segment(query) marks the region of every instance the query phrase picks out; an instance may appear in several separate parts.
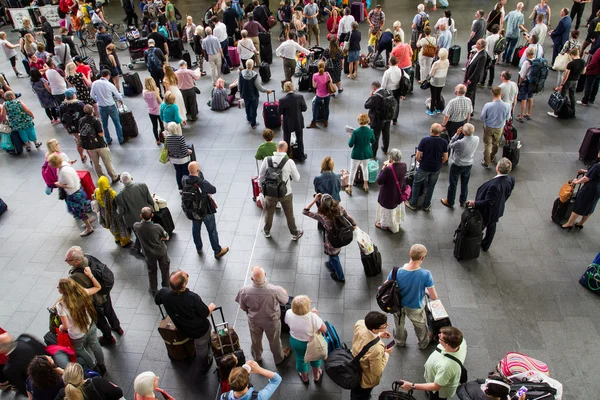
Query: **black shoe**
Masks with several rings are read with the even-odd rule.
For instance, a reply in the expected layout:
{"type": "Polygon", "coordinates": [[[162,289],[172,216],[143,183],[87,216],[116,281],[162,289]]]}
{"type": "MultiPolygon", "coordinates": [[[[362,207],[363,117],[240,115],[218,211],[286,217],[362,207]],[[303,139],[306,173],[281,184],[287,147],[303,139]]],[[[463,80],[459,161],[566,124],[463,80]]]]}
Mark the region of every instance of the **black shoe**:
{"type": "Polygon", "coordinates": [[[332,271],[330,275],[333,280],[339,282],[345,283],[345,280],[342,280],[338,278],[336,273],[332,271]]]}
{"type": "Polygon", "coordinates": [[[105,365],[103,364],[97,364],[93,369],[97,372],[102,376],[103,376],[106,374],[107,370],[105,365]]]}

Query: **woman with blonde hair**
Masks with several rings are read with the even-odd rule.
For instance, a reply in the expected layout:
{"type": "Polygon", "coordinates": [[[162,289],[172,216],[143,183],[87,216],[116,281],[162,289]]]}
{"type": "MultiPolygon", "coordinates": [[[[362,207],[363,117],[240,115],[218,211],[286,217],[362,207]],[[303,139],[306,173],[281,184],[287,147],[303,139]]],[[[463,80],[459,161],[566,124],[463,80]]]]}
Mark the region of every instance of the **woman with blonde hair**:
{"type": "Polygon", "coordinates": [[[111,188],[110,183],[107,177],[103,175],[99,178],[97,183],[98,185],[93,195],[94,200],[97,202],[99,209],[99,221],[102,226],[110,231],[114,238],[115,243],[123,248],[127,247],[132,243],[129,231],[123,217],[117,213],[116,197],[117,193],[111,188]]]}
{"type": "Polygon", "coordinates": [[[134,385],[134,396],[135,400],[151,400],[156,398],[154,391],[160,392],[165,400],[176,400],[171,396],[158,386],[159,377],[149,370],[140,374],[135,378],[134,385]]]}
{"type": "Polygon", "coordinates": [[[120,88],[119,77],[123,73],[119,59],[117,55],[116,48],[114,43],[110,43],[107,47],[106,45],[107,56],[110,63],[111,80],[117,89],[119,92],[121,87],[120,88]]]}
{"type": "Polygon", "coordinates": [[[431,98],[430,108],[426,111],[428,115],[434,115],[434,113],[440,113],[445,107],[442,98],[442,91],[445,86],[447,76],[449,69],[448,50],[443,48],[438,51],[439,59],[434,62],[429,73],[431,98]]]}
{"type": "Polygon", "coordinates": [[[36,53],[37,49],[37,44],[34,37],[31,33],[26,33],[20,41],[20,49],[23,55],[25,55],[27,59],[29,58],[36,53]]]}
{"type": "Polygon", "coordinates": [[[87,366],[94,369],[102,375],[106,374],[106,368],[104,364],[104,356],[97,335],[97,330],[95,322],[98,316],[95,308],[90,297],[97,293],[101,288],[101,286],[92,273],[90,268],[86,267],[83,272],[89,279],[94,286],[86,289],[70,278],[60,278],[58,285],[58,291],[61,295],[61,297],[56,305],[56,310],[61,322],[59,329],[62,332],[67,332],[78,356],[81,357],[87,366]]]}
{"type": "Polygon", "coordinates": [[[70,87],[74,87],[76,91],[77,99],[81,101],[85,104],[93,105],[95,114],[99,115],[98,107],[96,102],[90,95],[90,88],[92,83],[90,79],[84,74],[76,71],[77,65],[73,62],[69,62],[65,68],[66,78],[65,78],[70,87]]]}
{"type": "Polygon", "coordinates": [[[336,201],[340,201],[341,181],[340,174],[334,173],[334,161],[330,156],[326,156],[321,163],[321,171],[320,175],[315,176],[313,183],[314,185],[315,193],[328,194],[336,201]]]}
{"type": "Polygon", "coordinates": [[[170,65],[164,64],[164,72],[165,74],[162,83],[166,91],[170,91],[175,97],[175,103],[178,107],[178,111],[180,115],[182,125],[186,125],[187,121],[187,112],[184,100],[180,90],[178,87],[178,78],[173,69],[170,65]]]}
{"type": "Polygon", "coordinates": [[[87,399],[92,400],[120,400],[124,395],[122,389],[113,383],[102,377],[96,376],[88,379],[84,379],[84,371],[82,365],[75,363],[70,363],[64,368],[63,379],[65,386],[58,394],[56,398],[58,400],[66,399],[67,400],[83,400],[87,399]]]}
{"type": "MultiPolygon", "coordinates": [[[[361,166],[363,177],[366,177],[368,160],[373,157],[372,143],[376,142],[373,130],[369,127],[370,119],[367,113],[361,113],[358,117],[359,128],[355,129],[349,134],[350,138],[347,145],[352,148],[351,159],[351,165],[348,185],[344,190],[350,195],[352,195],[352,185],[355,179],[359,166],[361,166]]],[[[363,189],[368,193],[369,188],[368,183],[368,179],[364,179],[363,189]]]]}
{"type": "Polygon", "coordinates": [[[304,20],[303,15],[302,8],[296,8],[294,13],[292,17],[292,24],[294,29],[295,29],[299,45],[306,48],[307,40],[306,36],[307,32],[306,24],[302,21],[304,20]]]}
{"type": "MultiPolygon", "coordinates": [[[[284,321],[290,328],[290,346],[294,351],[296,359],[296,369],[303,383],[308,385],[309,381],[308,373],[309,367],[309,363],[304,361],[306,351],[308,342],[313,339],[315,332],[325,333],[327,329],[323,321],[318,315],[318,310],[315,308],[310,309],[311,301],[307,295],[300,295],[293,298],[291,309],[287,310],[285,316],[284,321]]],[[[321,367],[323,360],[309,362],[311,366],[315,383],[321,383],[323,374],[321,367]]]]}
{"type": "Polygon", "coordinates": [[[77,161],[75,160],[70,160],[70,159],[67,154],[61,151],[60,145],[59,141],[55,138],[51,138],[53,139],[48,140],[46,144],[47,146],[47,151],[45,155],[45,160],[47,161],[50,155],[55,154],[59,155],[64,162],[68,162],[72,165],[77,161]]]}
{"type": "Polygon", "coordinates": [[[330,95],[328,87],[329,82],[333,83],[331,76],[328,72],[325,72],[325,62],[322,60],[318,62],[318,72],[313,74],[312,80],[312,84],[315,89],[316,95],[312,103],[312,120],[307,129],[317,128],[316,120],[322,121],[324,127],[328,127],[328,126],[330,95]],[[322,119],[319,110],[322,106],[322,119]]]}
{"type": "Polygon", "coordinates": [[[161,142],[160,137],[160,132],[164,131],[164,125],[160,115],[160,108],[162,100],[159,90],[153,78],[151,77],[145,77],[144,84],[143,97],[145,102],[146,102],[149,115],[151,121],[156,144],[160,145],[161,142]],[[160,131],[158,130],[160,125],[160,131]]]}
{"type": "Polygon", "coordinates": [[[160,107],[159,113],[164,125],[174,121],[177,125],[182,123],[182,119],[180,114],[178,105],[175,103],[176,99],[174,94],[170,91],[166,91],[164,97],[163,102],[160,107]]]}

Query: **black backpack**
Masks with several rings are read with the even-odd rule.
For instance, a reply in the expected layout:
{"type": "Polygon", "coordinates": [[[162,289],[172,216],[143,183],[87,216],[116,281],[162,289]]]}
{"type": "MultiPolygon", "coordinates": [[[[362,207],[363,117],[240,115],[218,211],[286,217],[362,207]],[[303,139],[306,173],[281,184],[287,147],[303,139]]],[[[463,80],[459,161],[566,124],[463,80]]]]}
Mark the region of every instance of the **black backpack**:
{"type": "Polygon", "coordinates": [[[327,232],[327,237],[330,244],[335,248],[340,248],[346,246],[352,242],[354,233],[354,228],[347,218],[342,215],[338,215],[331,221],[332,225],[332,229],[327,232]]]}
{"type": "Polygon", "coordinates": [[[505,37],[500,37],[496,43],[494,47],[493,52],[496,55],[498,55],[504,52],[508,46],[508,43],[505,37]]]}
{"type": "Polygon", "coordinates": [[[84,115],[83,111],[83,107],[80,102],[75,103],[66,103],[60,107],[60,118],[63,125],[69,134],[75,134],[79,132],[79,121],[84,115]]]}
{"type": "Polygon", "coordinates": [[[393,314],[401,312],[402,307],[401,302],[401,298],[397,281],[397,272],[399,267],[395,266],[392,271],[392,275],[390,280],[386,280],[377,290],[376,299],[379,306],[384,312],[393,314]]]}
{"type": "Polygon", "coordinates": [[[261,188],[264,196],[273,197],[283,197],[287,195],[287,187],[286,183],[283,179],[282,169],[289,159],[289,158],[286,154],[276,167],[273,163],[272,157],[267,157],[267,161],[268,165],[265,173],[265,177],[261,188]]]}
{"type": "MultiPolygon", "coordinates": [[[[461,374],[459,379],[459,383],[461,384],[465,384],[468,380],[468,372],[462,363],[459,359],[449,354],[445,354],[443,355],[457,363],[458,363],[461,369],[461,374]]],[[[434,350],[441,353],[441,351],[438,347],[434,350]]]]}
{"type": "Polygon", "coordinates": [[[201,191],[200,187],[196,184],[186,184],[183,189],[181,196],[182,200],[181,203],[182,209],[188,219],[193,220],[202,220],[206,214],[208,196],[201,191]]]}
{"type": "MultiPolygon", "coordinates": [[[[101,262],[96,258],[90,255],[86,254],[84,255],[88,261],[88,265],[93,275],[100,284],[102,288],[98,292],[99,294],[108,295],[112,289],[114,285],[114,276],[113,272],[109,269],[107,265],[101,262]]],[[[71,274],[76,273],[84,273],[82,268],[75,268],[70,271],[71,274]]]]}
{"type": "Polygon", "coordinates": [[[483,230],[483,219],[482,215],[480,211],[474,208],[465,208],[461,216],[461,220],[459,228],[462,232],[462,236],[470,238],[480,236],[483,230]]]}
{"type": "Polygon", "coordinates": [[[384,89],[376,94],[382,98],[382,108],[378,111],[383,121],[390,121],[394,119],[396,114],[396,110],[398,106],[398,104],[391,91],[386,90],[384,89]]]}
{"type": "Polygon", "coordinates": [[[351,350],[344,345],[340,348],[334,350],[330,352],[324,367],[327,376],[339,386],[344,389],[350,390],[359,387],[362,377],[362,369],[360,365],[361,358],[367,353],[370,348],[379,342],[380,338],[377,337],[363,347],[356,357],[353,357],[351,350]]]}
{"type": "Polygon", "coordinates": [[[417,25],[417,29],[419,32],[423,32],[425,27],[430,25],[429,20],[429,16],[424,12],[420,13],[419,13],[421,17],[419,22],[417,25]]]}
{"type": "Polygon", "coordinates": [[[89,122],[87,118],[81,120],[79,126],[79,137],[81,145],[85,150],[92,150],[97,148],[101,145],[98,139],[98,136],[93,127],[89,122]]]}
{"type": "Polygon", "coordinates": [[[529,86],[528,88],[531,93],[539,93],[543,91],[545,83],[549,73],[548,61],[545,58],[542,57],[531,60],[526,60],[531,63],[531,67],[530,71],[528,75],[528,82],[529,86]]]}

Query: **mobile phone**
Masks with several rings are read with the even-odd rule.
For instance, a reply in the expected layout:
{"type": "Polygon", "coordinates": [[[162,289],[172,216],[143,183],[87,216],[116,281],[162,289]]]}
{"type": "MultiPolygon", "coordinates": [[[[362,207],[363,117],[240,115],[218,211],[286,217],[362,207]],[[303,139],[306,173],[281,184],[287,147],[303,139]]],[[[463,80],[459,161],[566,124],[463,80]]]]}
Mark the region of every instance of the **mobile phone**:
{"type": "Polygon", "coordinates": [[[519,397],[524,394],[527,393],[528,389],[524,386],[522,386],[517,392],[517,396],[519,396],[519,397]]]}
{"type": "Polygon", "coordinates": [[[386,345],[386,349],[390,349],[394,347],[396,343],[395,340],[392,340],[391,342],[386,345]]]}

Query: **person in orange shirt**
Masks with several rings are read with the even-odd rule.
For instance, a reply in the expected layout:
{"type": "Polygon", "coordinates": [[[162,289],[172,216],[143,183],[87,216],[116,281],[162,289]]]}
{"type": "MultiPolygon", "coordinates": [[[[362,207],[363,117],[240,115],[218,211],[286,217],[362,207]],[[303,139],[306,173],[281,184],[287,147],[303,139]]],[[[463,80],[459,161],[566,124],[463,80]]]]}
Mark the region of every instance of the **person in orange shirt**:
{"type": "Polygon", "coordinates": [[[412,59],[413,51],[409,43],[402,43],[400,35],[395,35],[394,40],[394,47],[391,54],[397,57],[398,64],[397,64],[400,69],[404,69],[412,66],[412,59]]]}

